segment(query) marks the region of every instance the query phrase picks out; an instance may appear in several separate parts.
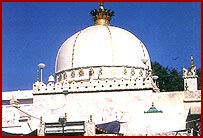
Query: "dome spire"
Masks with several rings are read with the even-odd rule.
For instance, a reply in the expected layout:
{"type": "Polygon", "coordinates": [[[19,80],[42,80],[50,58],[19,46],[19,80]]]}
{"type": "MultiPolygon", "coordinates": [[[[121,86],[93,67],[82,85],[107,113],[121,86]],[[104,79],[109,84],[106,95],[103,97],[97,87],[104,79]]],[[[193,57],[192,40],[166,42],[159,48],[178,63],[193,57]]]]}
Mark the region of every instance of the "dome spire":
{"type": "Polygon", "coordinates": [[[112,11],[109,9],[104,9],[104,2],[100,2],[99,5],[99,9],[92,10],[90,13],[93,17],[93,18],[95,25],[109,25],[109,23],[111,19],[112,16],[114,16],[114,11],[112,11]]]}
{"type": "Polygon", "coordinates": [[[104,10],[104,2],[101,2],[99,3],[100,9],[104,10]]]}

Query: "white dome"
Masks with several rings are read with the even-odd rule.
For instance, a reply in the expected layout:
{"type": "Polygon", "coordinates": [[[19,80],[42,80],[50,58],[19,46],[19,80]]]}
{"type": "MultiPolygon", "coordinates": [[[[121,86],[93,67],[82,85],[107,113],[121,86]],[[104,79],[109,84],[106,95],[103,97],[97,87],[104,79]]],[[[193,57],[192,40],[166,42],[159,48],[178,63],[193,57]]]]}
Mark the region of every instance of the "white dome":
{"type": "Polygon", "coordinates": [[[146,65],[151,69],[150,60],[149,55],[143,43],[135,36],[131,33],[123,29],[116,27],[112,26],[100,25],[94,25],[96,26],[91,26],[75,34],[65,41],[60,48],[57,55],[56,61],[55,72],[58,73],[67,70],[84,67],[105,66],[128,66],[144,68],[143,58],[147,61],[146,65]]]}

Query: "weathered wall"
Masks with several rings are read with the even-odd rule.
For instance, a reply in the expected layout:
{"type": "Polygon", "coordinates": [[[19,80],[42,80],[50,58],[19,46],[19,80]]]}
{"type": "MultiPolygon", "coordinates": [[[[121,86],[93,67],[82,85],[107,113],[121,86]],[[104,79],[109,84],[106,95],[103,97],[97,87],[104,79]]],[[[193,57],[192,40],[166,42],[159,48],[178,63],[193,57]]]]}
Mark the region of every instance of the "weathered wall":
{"type": "Polygon", "coordinates": [[[184,107],[186,112],[187,110],[187,114],[190,109],[190,114],[201,114],[201,90],[196,90],[198,91],[185,91],[184,94],[184,107]]]}
{"type": "Polygon", "coordinates": [[[94,116],[93,117],[93,121],[97,124],[117,120],[126,123],[122,123],[120,132],[123,133],[154,132],[171,131],[175,130],[184,129],[185,127],[186,114],[184,109],[183,96],[183,92],[152,93],[152,90],[142,90],[138,91],[103,92],[85,93],[80,93],[58,94],[36,95],[34,97],[34,114],[37,116],[42,116],[45,122],[54,122],[58,121],[59,116],[64,116],[65,113],[67,113],[69,121],[87,121],[90,115],[94,116]],[[143,113],[151,107],[152,102],[154,102],[156,108],[163,111],[163,113],[143,113]]]}
{"type": "Polygon", "coordinates": [[[152,93],[152,90],[143,90],[129,91],[125,91],[104,92],[74,93],[68,93],[64,94],[61,92],[52,93],[54,92],[47,93],[43,93],[33,96],[33,104],[20,104],[19,110],[9,105],[2,105],[2,120],[3,130],[10,132],[23,132],[28,132],[29,128],[27,122],[17,122],[21,119],[28,119],[28,122],[33,130],[39,127],[40,120],[38,118],[43,117],[43,121],[48,122],[57,122],[60,116],[65,116],[65,112],[67,115],[68,121],[88,121],[91,114],[93,117],[93,121],[95,124],[104,123],[111,121],[117,120],[126,123],[122,123],[120,132],[127,135],[145,133],[150,133],[169,132],[174,130],[178,130],[185,129],[186,122],[185,122],[189,112],[189,108],[191,114],[201,114],[201,90],[192,92],[191,91],[171,92],[152,93]],[[148,111],[152,105],[154,101],[154,105],[157,110],[162,110],[164,113],[144,113],[144,111],[148,111]],[[22,112],[20,110],[24,111],[36,118],[30,117],[22,112]],[[17,126],[15,127],[11,129],[12,126],[17,126]]]}

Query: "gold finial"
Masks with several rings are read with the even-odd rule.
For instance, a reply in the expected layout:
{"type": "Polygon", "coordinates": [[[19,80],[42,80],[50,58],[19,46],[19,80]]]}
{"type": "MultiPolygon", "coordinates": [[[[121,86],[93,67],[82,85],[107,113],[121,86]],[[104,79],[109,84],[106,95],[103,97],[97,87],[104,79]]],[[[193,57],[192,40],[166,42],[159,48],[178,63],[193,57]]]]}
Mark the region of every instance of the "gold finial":
{"type": "Polygon", "coordinates": [[[194,60],[192,55],[190,58],[191,68],[195,66],[194,64],[194,60]]]}
{"type": "Polygon", "coordinates": [[[40,125],[41,127],[43,122],[42,121],[42,116],[40,116],[40,125]]]}
{"type": "Polygon", "coordinates": [[[90,115],[90,122],[92,122],[92,115],[90,115]]]}
{"type": "Polygon", "coordinates": [[[154,102],[152,102],[152,107],[154,107],[154,102]]]}
{"type": "Polygon", "coordinates": [[[101,2],[99,3],[100,9],[104,10],[104,2],[101,2]]]}
{"type": "Polygon", "coordinates": [[[112,16],[114,16],[114,11],[112,11],[109,9],[104,9],[104,4],[105,3],[101,2],[99,4],[99,9],[92,10],[90,13],[93,17],[93,18],[95,25],[109,25],[109,23],[111,19],[112,16]]]}

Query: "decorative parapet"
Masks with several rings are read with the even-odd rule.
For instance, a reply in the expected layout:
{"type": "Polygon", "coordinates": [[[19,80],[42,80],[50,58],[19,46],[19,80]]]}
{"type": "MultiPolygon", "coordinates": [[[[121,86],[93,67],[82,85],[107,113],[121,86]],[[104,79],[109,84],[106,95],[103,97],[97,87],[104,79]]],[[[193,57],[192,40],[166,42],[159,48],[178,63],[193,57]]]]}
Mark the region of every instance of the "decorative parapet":
{"type": "Polygon", "coordinates": [[[99,91],[103,91],[124,90],[145,89],[154,89],[154,91],[159,91],[159,90],[153,83],[152,77],[146,72],[150,71],[140,67],[126,66],[93,66],[95,67],[90,67],[76,68],[68,70],[63,71],[56,74],[55,79],[56,77],[56,83],[50,81],[47,85],[42,82],[37,81],[33,85],[33,90],[35,94],[38,93],[50,93],[65,92],[63,91],[70,92],[78,92],[99,91]],[[140,75],[140,72],[142,72],[142,75],[140,75]]]}
{"type": "Polygon", "coordinates": [[[114,78],[127,78],[146,77],[150,77],[152,76],[148,73],[150,69],[145,69],[141,67],[127,66],[97,66],[91,67],[93,66],[89,66],[85,67],[81,67],[70,69],[64,70],[55,74],[56,82],[62,82],[65,80],[76,81],[84,79],[97,79],[114,78]]]}
{"type": "Polygon", "coordinates": [[[197,84],[197,80],[198,76],[196,74],[196,66],[195,66],[193,57],[191,55],[190,60],[190,64],[191,64],[189,69],[183,68],[183,72],[184,86],[184,90],[187,91],[197,91],[198,89],[197,84]]]}
{"type": "Polygon", "coordinates": [[[191,64],[189,69],[183,68],[183,76],[184,80],[186,78],[197,78],[198,76],[196,74],[196,66],[195,66],[193,57],[191,55],[190,60],[190,64],[191,64]]]}
{"type": "Polygon", "coordinates": [[[97,66],[91,67],[87,66],[89,67],[75,68],[71,69],[62,71],[58,73],[55,75],[56,81],[56,83],[52,82],[48,82],[48,84],[47,85],[42,82],[37,81],[33,84],[33,88],[34,94],[53,93],[59,93],[80,92],[105,91],[127,90],[133,90],[152,89],[156,92],[159,92],[159,89],[153,81],[151,75],[148,73],[150,69],[145,69],[140,67],[128,66],[97,66]]]}
{"type": "Polygon", "coordinates": [[[39,83],[37,82],[33,84],[33,90],[35,94],[40,93],[48,93],[67,92],[65,93],[74,92],[82,92],[101,91],[105,91],[124,90],[143,89],[152,89],[152,84],[151,86],[152,80],[153,79],[149,78],[137,77],[139,78],[131,79],[123,79],[125,78],[119,79],[115,78],[111,79],[96,79],[75,81],[68,81],[66,80],[62,82],[58,82],[53,85],[49,85],[48,83],[47,87],[44,83],[39,83]]]}

